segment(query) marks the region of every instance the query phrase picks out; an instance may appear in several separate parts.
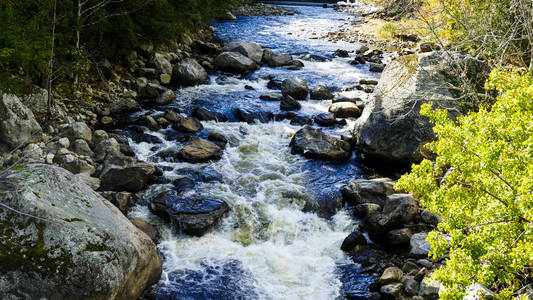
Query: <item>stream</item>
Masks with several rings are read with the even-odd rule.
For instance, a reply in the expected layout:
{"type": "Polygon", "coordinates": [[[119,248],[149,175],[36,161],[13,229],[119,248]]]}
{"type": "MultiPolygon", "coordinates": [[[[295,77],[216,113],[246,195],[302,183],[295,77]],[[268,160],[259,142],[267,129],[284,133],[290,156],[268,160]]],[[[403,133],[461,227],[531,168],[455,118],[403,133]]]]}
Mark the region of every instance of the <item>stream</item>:
{"type": "MultiPolygon", "coordinates": [[[[231,122],[203,121],[204,130],[198,136],[206,136],[210,132],[219,132],[229,140],[221,160],[215,162],[192,164],[166,158],[161,153],[180,149],[186,142],[171,128],[149,133],[161,139],[161,143],[135,142],[130,139],[130,145],[139,159],[151,162],[164,171],[163,177],[168,180],[152,186],[138,198],[150,199],[160,192],[173,187],[172,181],[191,174],[207,174],[215,180],[205,180],[186,193],[191,196],[224,200],[231,208],[218,225],[201,237],[193,237],[177,233],[167,225],[160,225],[161,237],[158,247],[163,259],[163,276],[152,292],[155,299],[344,299],[347,292],[346,280],[350,281],[350,294],[364,298],[373,279],[370,275],[359,274],[360,267],[339,249],[343,239],[358,226],[358,221],[345,209],[335,209],[341,198],[340,191],[349,181],[366,175],[356,150],[349,160],[339,163],[311,160],[292,154],[289,145],[293,133],[303,126],[290,124],[289,120],[251,123],[238,122],[233,113],[236,108],[246,111],[280,113],[279,102],[259,100],[260,95],[269,92],[280,92],[266,88],[269,78],[283,79],[298,76],[306,80],[310,88],[316,85],[324,85],[338,96],[367,98],[363,91],[343,91],[343,87],[355,86],[360,79],[379,79],[379,73],[369,72],[368,65],[350,65],[350,58],[333,57],[333,52],[338,49],[353,50],[354,44],[328,42],[318,38],[354,21],[354,16],[318,6],[286,6],[301,13],[290,16],[238,16],[237,20],[213,24],[216,36],[224,41],[238,39],[255,42],[279,53],[288,53],[303,61],[305,66],[299,70],[265,67],[245,76],[211,75],[211,84],[180,89],[176,91],[176,101],[168,105],[189,115],[194,108],[202,107],[227,115],[231,122]],[[314,61],[304,58],[309,54],[326,57],[328,61],[314,61]]],[[[327,111],[332,100],[307,100],[302,102],[298,115],[310,117],[327,111]]],[[[146,203],[140,200],[130,213],[129,217],[142,217],[154,224],[164,224],[162,220],[150,213],[146,203]]],[[[326,133],[336,136],[351,135],[354,120],[347,119],[347,125],[323,129],[326,133]]],[[[147,109],[136,115],[158,115],[160,111],[147,109]]]]}

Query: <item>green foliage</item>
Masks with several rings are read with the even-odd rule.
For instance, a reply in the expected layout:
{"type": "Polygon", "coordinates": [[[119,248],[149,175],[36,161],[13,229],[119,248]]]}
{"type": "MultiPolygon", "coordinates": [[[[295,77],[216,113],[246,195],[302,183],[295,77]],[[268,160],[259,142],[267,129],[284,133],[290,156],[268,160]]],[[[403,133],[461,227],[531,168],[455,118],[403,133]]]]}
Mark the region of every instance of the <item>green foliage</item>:
{"type": "Polygon", "coordinates": [[[533,262],[533,77],[517,72],[494,70],[485,87],[499,91],[497,102],[492,108],[482,108],[479,112],[466,115],[453,122],[447,118],[447,111],[433,111],[430,104],[423,105],[421,112],[436,124],[434,130],[439,139],[427,147],[439,156],[434,163],[425,159],[421,164],[413,166],[411,173],[403,176],[398,183],[397,188],[411,192],[420,199],[421,205],[442,216],[443,220],[428,239],[433,249],[432,254],[436,259],[449,254],[445,265],[435,272],[434,277],[442,283],[445,289],[441,295],[442,299],[462,299],[466,287],[475,282],[487,285],[495,291],[500,299],[510,299],[521,286],[531,283],[530,275],[533,262]]]}

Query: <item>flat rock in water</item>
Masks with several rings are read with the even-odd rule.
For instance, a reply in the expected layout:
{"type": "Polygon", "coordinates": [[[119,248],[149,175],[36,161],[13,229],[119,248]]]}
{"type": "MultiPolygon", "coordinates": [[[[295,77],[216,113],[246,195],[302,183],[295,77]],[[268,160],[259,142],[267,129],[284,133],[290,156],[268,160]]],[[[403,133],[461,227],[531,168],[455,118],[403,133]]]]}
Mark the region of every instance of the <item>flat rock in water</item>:
{"type": "Polygon", "coordinates": [[[332,160],[343,160],[349,158],[351,155],[350,145],[346,142],[334,137],[328,135],[321,130],[308,126],[303,128],[296,132],[291,141],[290,145],[294,154],[301,154],[308,158],[314,158],[332,160]]]}
{"type": "Polygon", "coordinates": [[[351,102],[336,102],[338,103],[333,103],[329,108],[329,112],[334,113],[337,118],[357,118],[361,116],[361,111],[357,105],[351,102]]]}
{"type": "Polygon", "coordinates": [[[195,137],[190,140],[190,142],[178,152],[178,157],[183,160],[192,163],[206,162],[212,160],[217,160],[221,158],[223,153],[223,148],[222,148],[216,144],[201,138],[195,137]]]}
{"type": "Polygon", "coordinates": [[[280,101],[282,97],[282,95],[275,93],[264,93],[266,94],[262,94],[260,97],[261,100],[276,101],[280,101]]]}
{"type": "Polygon", "coordinates": [[[203,126],[199,120],[193,117],[188,117],[180,120],[177,124],[172,127],[176,129],[177,130],[186,133],[192,133],[197,132],[203,130],[203,126]]]}

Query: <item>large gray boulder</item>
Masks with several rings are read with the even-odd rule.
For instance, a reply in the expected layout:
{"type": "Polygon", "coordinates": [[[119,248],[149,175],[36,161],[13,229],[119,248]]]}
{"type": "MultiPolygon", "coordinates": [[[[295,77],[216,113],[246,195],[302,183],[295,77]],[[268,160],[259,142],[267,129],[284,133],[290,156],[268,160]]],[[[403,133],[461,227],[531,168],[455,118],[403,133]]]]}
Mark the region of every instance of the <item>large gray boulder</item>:
{"type": "Polygon", "coordinates": [[[309,92],[309,89],[306,81],[299,77],[289,78],[284,80],[281,84],[281,91],[284,96],[290,96],[298,100],[305,100],[309,92]]]}
{"type": "Polygon", "coordinates": [[[158,281],[161,275],[162,265],[155,245],[147,235],[138,229],[114,206],[66,170],[50,165],[35,164],[20,167],[1,176],[0,183],[0,202],[14,209],[0,209],[0,295],[5,299],[137,299],[146,287],[158,281]]]}
{"type": "Polygon", "coordinates": [[[342,191],[343,200],[353,205],[368,203],[376,204],[382,207],[385,205],[388,196],[393,195],[395,182],[394,180],[387,178],[378,178],[374,179],[356,179],[350,182],[342,191]]]}
{"type": "Polygon", "coordinates": [[[48,105],[48,92],[46,89],[34,86],[32,92],[26,95],[20,97],[21,102],[32,111],[34,115],[38,116],[42,116],[47,113],[48,105]]]}
{"type": "Polygon", "coordinates": [[[12,148],[25,144],[36,135],[41,133],[42,129],[36,120],[31,110],[21,103],[18,97],[14,95],[2,94],[0,97],[0,144],[2,143],[12,148]]]}
{"type": "Polygon", "coordinates": [[[261,63],[263,55],[263,50],[261,46],[255,43],[239,40],[234,40],[236,41],[231,41],[224,45],[223,51],[238,52],[251,59],[258,64],[261,63]]]}
{"type": "Polygon", "coordinates": [[[349,158],[352,152],[348,143],[325,133],[321,130],[308,126],[306,126],[295,133],[290,143],[292,149],[292,153],[297,154],[301,154],[308,158],[314,158],[332,160],[341,160],[349,158]]]}
{"type": "Polygon", "coordinates": [[[224,52],[215,58],[214,63],[217,68],[222,71],[230,72],[235,73],[247,73],[259,69],[259,65],[251,59],[238,52],[224,52]]]}
{"type": "Polygon", "coordinates": [[[186,86],[191,86],[209,83],[209,75],[201,65],[195,60],[191,58],[186,58],[175,65],[173,69],[172,76],[172,82],[177,85],[186,86]]]}
{"type": "Polygon", "coordinates": [[[488,71],[485,64],[469,55],[452,52],[433,52],[400,57],[388,64],[384,71],[372,97],[366,105],[362,115],[356,122],[354,130],[354,139],[359,149],[369,154],[401,163],[411,163],[421,161],[424,157],[423,145],[436,139],[433,129],[433,123],[419,114],[422,103],[433,102],[435,108],[443,108],[449,110],[449,117],[454,119],[463,112],[462,106],[450,86],[459,82],[459,78],[465,78],[471,81],[473,86],[483,86],[488,71]]]}

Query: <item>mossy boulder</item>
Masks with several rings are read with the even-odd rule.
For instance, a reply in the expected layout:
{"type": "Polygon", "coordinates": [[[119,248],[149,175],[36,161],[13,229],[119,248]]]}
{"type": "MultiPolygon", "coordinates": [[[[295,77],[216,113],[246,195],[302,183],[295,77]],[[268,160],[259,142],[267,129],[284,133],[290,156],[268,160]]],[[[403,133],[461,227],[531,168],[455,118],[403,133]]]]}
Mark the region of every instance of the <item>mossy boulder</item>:
{"type": "Polygon", "coordinates": [[[116,207],[64,169],[49,165],[31,164],[0,174],[0,202],[7,207],[0,208],[0,295],[8,299],[137,299],[146,287],[158,281],[161,275],[162,265],[155,245],[147,235],[132,224],[116,207]]]}

